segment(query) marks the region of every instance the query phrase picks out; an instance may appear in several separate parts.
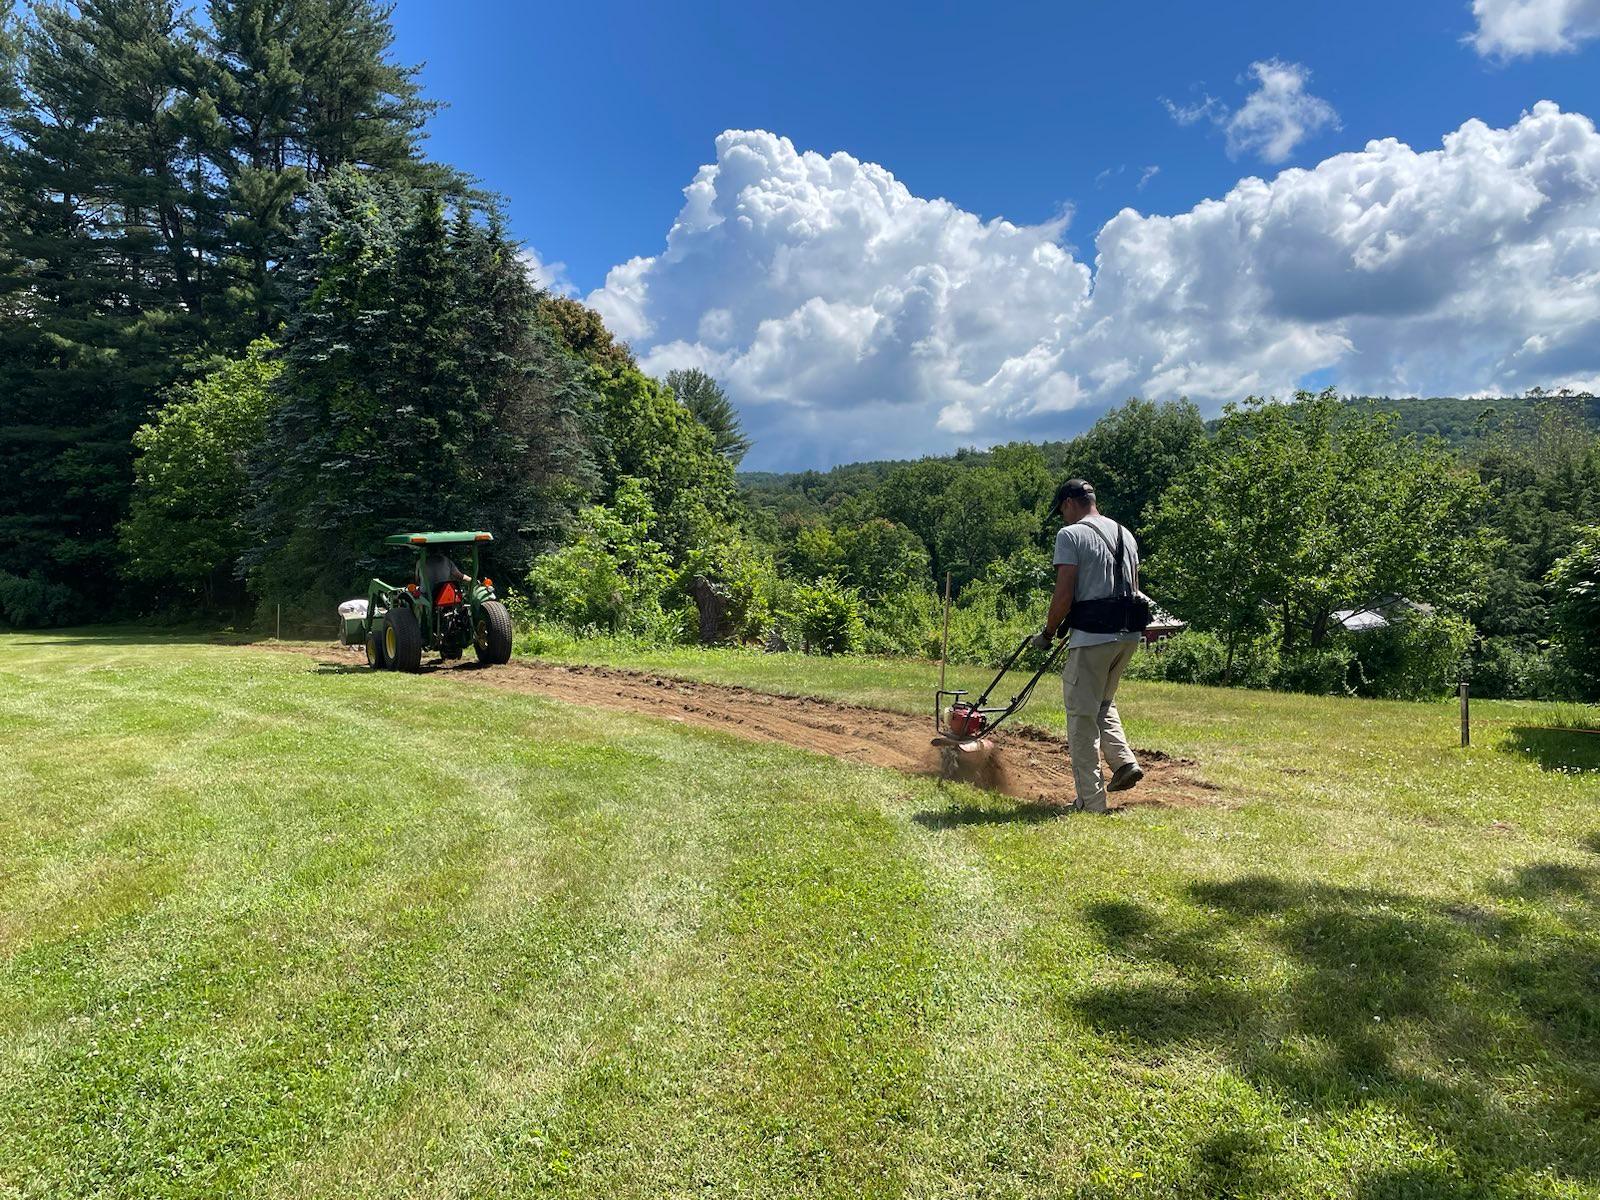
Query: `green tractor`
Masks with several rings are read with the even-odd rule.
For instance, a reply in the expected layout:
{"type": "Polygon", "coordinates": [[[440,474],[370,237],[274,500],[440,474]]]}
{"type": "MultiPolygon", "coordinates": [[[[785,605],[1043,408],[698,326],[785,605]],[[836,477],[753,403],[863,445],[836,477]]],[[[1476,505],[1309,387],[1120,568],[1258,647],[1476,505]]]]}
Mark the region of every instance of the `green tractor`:
{"type": "Polygon", "coordinates": [[[435,651],[445,660],[459,659],[470,644],[480,665],[504,664],[511,658],[513,633],[509,612],[493,591],[492,580],[480,576],[479,546],[494,541],[488,532],[423,532],[395,534],[384,539],[384,545],[415,548],[415,578],[401,586],[372,578],[366,600],[350,600],[340,606],[342,643],[364,646],[370,667],[411,672],[420,670],[424,650],[435,651]],[[467,570],[457,565],[456,558],[466,558],[467,570]]]}

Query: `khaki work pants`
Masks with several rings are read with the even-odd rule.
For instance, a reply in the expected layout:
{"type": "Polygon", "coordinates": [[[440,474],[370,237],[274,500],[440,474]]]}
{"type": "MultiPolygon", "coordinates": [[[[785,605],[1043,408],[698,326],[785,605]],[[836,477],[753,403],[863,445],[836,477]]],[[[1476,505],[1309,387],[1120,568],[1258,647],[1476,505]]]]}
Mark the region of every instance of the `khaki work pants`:
{"type": "Polygon", "coordinates": [[[1075,782],[1076,799],[1080,806],[1091,811],[1104,811],[1107,806],[1106,791],[1099,764],[1102,749],[1112,772],[1136,760],[1124,733],[1114,698],[1120,679],[1140,645],[1136,639],[1069,649],[1063,675],[1064,702],[1068,720],[1068,741],[1075,782]]]}

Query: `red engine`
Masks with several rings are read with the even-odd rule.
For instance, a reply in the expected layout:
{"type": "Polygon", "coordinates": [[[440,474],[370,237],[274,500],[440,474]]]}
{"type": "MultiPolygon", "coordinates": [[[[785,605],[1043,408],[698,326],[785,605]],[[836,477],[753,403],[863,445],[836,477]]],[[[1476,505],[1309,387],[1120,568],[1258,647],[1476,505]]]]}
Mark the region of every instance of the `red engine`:
{"type": "Polygon", "coordinates": [[[956,703],[948,710],[947,725],[952,735],[962,738],[976,737],[982,734],[987,723],[985,716],[972,705],[965,703],[956,703]]]}

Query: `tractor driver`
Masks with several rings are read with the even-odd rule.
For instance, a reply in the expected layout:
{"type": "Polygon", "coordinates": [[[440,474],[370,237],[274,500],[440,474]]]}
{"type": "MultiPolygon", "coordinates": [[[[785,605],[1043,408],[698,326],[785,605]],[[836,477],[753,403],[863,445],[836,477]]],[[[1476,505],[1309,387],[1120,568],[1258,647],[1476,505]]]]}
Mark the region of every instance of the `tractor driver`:
{"type": "Polygon", "coordinates": [[[450,557],[442,551],[430,551],[424,558],[420,569],[421,577],[418,582],[424,589],[430,601],[436,596],[439,588],[445,582],[463,582],[466,578],[450,557]]]}
{"type": "MultiPolygon", "coordinates": [[[[1138,648],[1141,633],[1096,633],[1073,627],[1062,679],[1078,811],[1107,813],[1107,792],[1133,788],[1145,775],[1127,741],[1114,699],[1121,677],[1138,648]],[[1108,784],[1102,777],[1099,761],[1102,750],[1113,773],[1108,784]]],[[[1056,583],[1045,626],[1034,643],[1047,648],[1058,632],[1066,632],[1073,603],[1111,595],[1116,572],[1113,552],[1119,525],[1098,512],[1093,486],[1083,479],[1070,479],[1056,491],[1053,509],[1065,522],[1055,540],[1056,583]]],[[[1131,532],[1125,530],[1124,571],[1137,587],[1139,550],[1131,532]]]]}

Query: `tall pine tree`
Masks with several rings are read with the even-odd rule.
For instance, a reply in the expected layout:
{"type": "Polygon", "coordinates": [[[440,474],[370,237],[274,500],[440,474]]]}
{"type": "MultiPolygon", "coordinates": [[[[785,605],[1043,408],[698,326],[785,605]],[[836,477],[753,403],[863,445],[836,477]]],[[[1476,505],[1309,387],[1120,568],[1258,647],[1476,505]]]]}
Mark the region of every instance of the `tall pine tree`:
{"type": "MultiPolygon", "coordinates": [[[[21,196],[13,156],[6,151],[13,137],[16,123],[24,107],[20,79],[20,37],[10,0],[0,0],[0,229],[17,230],[22,217],[21,196]]],[[[0,288],[0,325],[20,318],[23,299],[15,290],[0,288]]],[[[0,236],[0,279],[12,277],[20,268],[20,261],[8,239],[0,236]]]]}
{"type": "Polygon", "coordinates": [[[455,173],[424,160],[419,152],[423,126],[438,106],[421,98],[414,68],[391,63],[390,8],[364,0],[209,0],[205,38],[212,74],[208,84],[230,139],[215,164],[226,180],[230,219],[228,243],[238,302],[251,332],[266,332],[281,318],[283,297],[275,271],[290,249],[305,188],[345,162],[417,182],[454,183],[455,173]]]}
{"type": "Polygon", "coordinates": [[[180,0],[83,0],[73,5],[36,3],[21,28],[21,75],[8,30],[0,37],[0,391],[0,620],[25,623],[85,618],[124,608],[113,530],[126,511],[132,477],[130,437],[170,387],[218,352],[237,353],[255,335],[276,328],[285,310],[275,276],[295,236],[305,185],[346,163],[420,180],[448,175],[420,158],[421,128],[433,107],[419,97],[414,70],[390,62],[389,9],[370,0],[212,0],[205,30],[191,23],[180,0]]]}
{"type": "Polygon", "coordinates": [[[669,371],[664,382],[711,435],[715,449],[737,467],[754,443],[744,430],[736,408],[720,382],[698,367],[669,371]]]}
{"type": "Polygon", "coordinates": [[[22,106],[22,95],[19,75],[20,40],[11,0],[0,0],[0,136],[9,137],[16,117],[22,106]]]}
{"type": "Polygon", "coordinates": [[[173,380],[185,355],[204,344],[204,255],[213,230],[196,204],[185,164],[194,160],[203,117],[180,99],[193,64],[170,0],[88,0],[77,8],[39,7],[24,31],[24,106],[14,120],[5,166],[17,185],[18,220],[5,231],[5,246],[17,266],[0,283],[8,318],[0,330],[0,572],[11,581],[0,616],[15,622],[90,616],[113,598],[117,577],[114,531],[131,485],[131,436],[155,395],[173,380]],[[63,586],[76,596],[75,604],[62,600],[63,586]]]}
{"type": "Polygon", "coordinates": [[[495,568],[517,579],[558,530],[583,476],[576,421],[578,369],[535,321],[536,296],[495,213],[479,222],[459,198],[453,220],[439,198],[342,168],[316,188],[288,274],[292,309],[284,335],[283,404],[276,410],[255,469],[257,546],[245,559],[262,598],[319,614],[327,602],[385,565],[382,536],[409,528],[484,527],[496,533],[495,568]]]}
{"type": "Polygon", "coordinates": [[[481,223],[463,206],[458,208],[451,236],[461,327],[457,357],[465,390],[462,399],[468,447],[460,465],[466,494],[477,498],[460,520],[480,520],[497,535],[496,556],[522,577],[533,558],[560,540],[570,514],[589,493],[595,478],[583,417],[591,398],[582,372],[537,315],[539,295],[497,209],[491,206],[481,223]]]}

